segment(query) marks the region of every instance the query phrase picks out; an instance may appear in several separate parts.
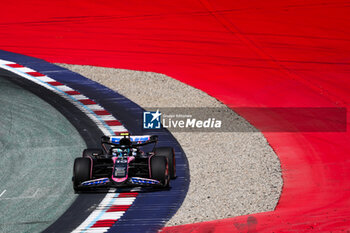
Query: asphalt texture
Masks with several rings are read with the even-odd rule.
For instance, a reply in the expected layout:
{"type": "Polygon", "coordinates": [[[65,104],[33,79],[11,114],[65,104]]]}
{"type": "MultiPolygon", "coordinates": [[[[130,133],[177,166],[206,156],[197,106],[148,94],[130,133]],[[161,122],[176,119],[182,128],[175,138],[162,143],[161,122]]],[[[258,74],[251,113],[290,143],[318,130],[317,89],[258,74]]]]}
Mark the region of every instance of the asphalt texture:
{"type": "Polygon", "coordinates": [[[45,229],[61,216],[77,197],[73,192],[71,180],[73,163],[74,159],[86,146],[84,141],[77,131],[72,125],[62,114],[49,104],[29,91],[0,76],[0,99],[1,103],[0,120],[0,149],[1,153],[0,174],[0,232],[39,232],[45,229]]]}
{"type": "MultiPolygon", "coordinates": [[[[181,207],[167,224],[168,226],[212,220],[274,210],[280,196],[283,183],[279,159],[271,148],[263,135],[259,132],[252,132],[252,125],[232,111],[232,117],[238,118],[239,128],[246,128],[245,132],[218,132],[212,133],[190,132],[186,133],[172,132],[186,153],[190,168],[190,186],[186,197],[181,207]]],[[[154,73],[88,66],[58,64],[106,86],[123,95],[145,109],[157,107],[225,107],[221,102],[203,92],[164,75],[154,73]]]]}

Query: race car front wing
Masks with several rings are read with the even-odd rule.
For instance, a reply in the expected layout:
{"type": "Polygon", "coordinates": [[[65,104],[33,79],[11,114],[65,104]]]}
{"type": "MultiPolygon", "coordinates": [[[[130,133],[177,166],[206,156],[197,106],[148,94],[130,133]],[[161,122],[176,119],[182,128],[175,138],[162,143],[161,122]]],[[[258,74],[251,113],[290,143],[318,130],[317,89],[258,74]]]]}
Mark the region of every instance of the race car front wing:
{"type": "Polygon", "coordinates": [[[162,184],[159,181],[152,179],[137,177],[132,177],[123,182],[119,183],[113,181],[108,178],[101,178],[82,182],[78,187],[86,187],[84,188],[93,187],[112,187],[131,186],[157,186],[162,184]]]}

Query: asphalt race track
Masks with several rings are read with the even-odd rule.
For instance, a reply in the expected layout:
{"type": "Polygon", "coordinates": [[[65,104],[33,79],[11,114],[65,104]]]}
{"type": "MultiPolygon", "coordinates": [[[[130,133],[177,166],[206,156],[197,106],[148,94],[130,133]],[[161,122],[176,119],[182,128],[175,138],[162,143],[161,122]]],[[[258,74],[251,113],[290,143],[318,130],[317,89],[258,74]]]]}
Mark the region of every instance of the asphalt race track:
{"type": "MultiPolygon", "coordinates": [[[[2,6],[0,48],[6,50],[42,58],[50,62],[93,65],[160,72],[198,88],[215,97],[232,108],[241,107],[349,107],[349,82],[350,14],[349,1],[312,0],[308,1],[231,1],[187,0],[174,2],[154,1],[143,3],[138,1],[116,2],[75,1],[70,3],[55,0],[45,4],[39,1],[4,2],[2,6]]],[[[167,228],[166,232],[195,232],[209,231],[213,232],[258,231],[273,232],[293,230],[298,232],[313,231],[349,231],[349,206],[350,174],[348,157],[350,134],[346,132],[264,132],[265,136],[280,158],[283,172],[284,186],[280,201],[275,211],[200,224],[167,228]]],[[[259,124],[259,115],[240,112],[253,125],[259,124]]],[[[292,126],[298,122],[291,121],[287,123],[292,126]]]]}
{"type": "MultiPolygon", "coordinates": [[[[26,176],[17,176],[12,185],[19,192],[19,196],[5,197],[12,194],[10,189],[3,193],[1,201],[10,210],[15,209],[12,215],[2,218],[3,232],[12,232],[20,227],[29,232],[37,232],[55,224],[58,218],[62,219],[70,213],[76,216],[67,224],[62,224],[56,229],[69,229],[79,224],[91,213],[90,207],[100,202],[106,194],[86,195],[75,195],[72,190],[71,183],[71,172],[73,159],[80,155],[83,148],[96,146],[96,135],[102,135],[96,125],[71,104],[50,91],[23,78],[13,73],[0,69],[3,80],[4,87],[13,86],[10,96],[15,100],[23,101],[12,105],[17,106],[17,115],[22,117],[19,126],[26,125],[27,130],[22,132],[12,131],[17,133],[18,138],[12,143],[19,143],[22,154],[16,152],[7,147],[3,148],[5,153],[8,149],[12,155],[7,163],[16,164],[12,161],[17,157],[25,158],[29,165],[26,176]],[[37,155],[30,153],[23,148],[25,142],[28,150],[38,151],[37,155]],[[27,180],[26,186],[22,187],[14,185],[22,183],[27,180]],[[9,199],[18,204],[9,206],[9,199]],[[62,126],[63,131],[55,129],[56,126],[62,126]],[[43,127],[38,124],[46,122],[47,127],[43,127]],[[66,200],[60,198],[55,193],[62,195],[66,200]],[[22,221],[33,216],[30,221],[22,221]],[[22,205],[17,201],[23,199],[22,205]],[[78,203],[79,208],[73,211],[78,203]],[[21,108],[28,110],[22,112],[21,108]],[[38,154],[43,159],[37,158],[38,154]],[[37,125],[37,129],[31,127],[37,125]],[[43,154],[39,151],[48,152],[43,154]],[[37,209],[36,214],[32,213],[37,209]],[[56,124],[53,120],[58,120],[56,124]],[[42,206],[37,204],[42,202],[42,206]],[[35,132],[39,133],[34,136],[35,132]],[[44,139],[41,135],[46,136],[44,139]]],[[[5,119],[13,120],[11,116],[12,108],[8,108],[11,112],[4,111],[5,119]]],[[[17,167],[16,172],[20,175],[22,167],[17,167]]],[[[11,129],[16,127],[8,122],[11,129]]],[[[28,57],[27,62],[32,60],[28,57]]],[[[8,90],[3,93],[8,94],[8,90]]]]}
{"type": "Polygon", "coordinates": [[[0,96],[1,100],[0,125],[0,147],[1,155],[0,172],[1,178],[0,189],[0,232],[40,232],[56,221],[74,201],[76,197],[72,189],[70,180],[65,178],[71,176],[71,169],[75,155],[80,153],[82,149],[86,147],[85,143],[76,130],[62,114],[56,110],[49,104],[28,91],[8,80],[4,71],[0,69],[0,96]]]}

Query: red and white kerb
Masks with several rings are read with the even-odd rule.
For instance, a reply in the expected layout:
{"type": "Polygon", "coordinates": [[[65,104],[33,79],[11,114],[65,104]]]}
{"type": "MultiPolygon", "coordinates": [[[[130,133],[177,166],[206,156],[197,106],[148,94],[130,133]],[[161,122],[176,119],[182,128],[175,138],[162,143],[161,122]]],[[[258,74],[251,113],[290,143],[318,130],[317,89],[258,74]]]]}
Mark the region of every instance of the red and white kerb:
{"type": "MultiPolygon", "coordinates": [[[[88,97],[50,77],[25,66],[13,62],[0,59],[0,68],[10,71],[26,79],[36,83],[56,93],[73,104],[90,118],[106,136],[118,135],[127,132],[127,129],[111,114],[93,100],[89,99],[88,97]]],[[[98,206],[88,217],[85,221],[78,226],[73,232],[105,232],[118,221],[132,204],[139,193],[133,192],[131,193],[108,193],[98,206]]]]}
{"type": "Polygon", "coordinates": [[[138,193],[133,192],[131,193],[108,193],[104,199],[90,215],[86,220],[73,231],[74,233],[87,232],[107,232],[109,228],[115,224],[124,214],[129,208],[137,197],[138,193]]]}

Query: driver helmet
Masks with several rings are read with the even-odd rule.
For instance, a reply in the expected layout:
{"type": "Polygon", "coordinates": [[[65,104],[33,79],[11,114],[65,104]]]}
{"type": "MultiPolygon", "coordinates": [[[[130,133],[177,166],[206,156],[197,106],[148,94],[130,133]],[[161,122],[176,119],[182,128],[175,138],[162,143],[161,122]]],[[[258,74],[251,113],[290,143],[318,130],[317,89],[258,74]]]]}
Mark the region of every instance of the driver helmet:
{"type": "Polygon", "coordinates": [[[127,148],[131,147],[132,143],[130,139],[128,138],[122,138],[121,140],[120,138],[119,144],[121,147],[122,148],[127,148]]]}

